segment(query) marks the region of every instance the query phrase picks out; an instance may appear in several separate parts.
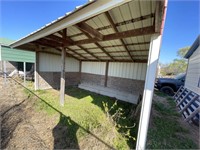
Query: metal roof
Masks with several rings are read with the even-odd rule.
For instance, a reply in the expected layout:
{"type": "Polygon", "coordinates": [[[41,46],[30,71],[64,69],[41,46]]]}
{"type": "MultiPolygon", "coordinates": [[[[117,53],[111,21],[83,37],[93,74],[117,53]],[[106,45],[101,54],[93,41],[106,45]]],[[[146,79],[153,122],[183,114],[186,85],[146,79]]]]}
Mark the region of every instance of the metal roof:
{"type": "Polygon", "coordinates": [[[160,1],[151,0],[147,1],[121,0],[118,1],[114,0],[109,0],[105,1],[94,1],[90,2],[85,5],[80,7],[55,21],[54,21],[38,30],[10,45],[13,47],[30,49],[31,50],[35,50],[36,45],[40,45],[43,49],[53,48],[56,52],[60,51],[64,47],[68,56],[70,56],[82,61],[106,61],[147,62],[148,56],[148,52],[151,35],[157,33],[162,34],[163,23],[165,18],[166,4],[164,0],[160,1]],[[79,13],[84,16],[81,18],[76,18],[81,16],[79,13]]]}
{"type": "Polygon", "coordinates": [[[200,35],[199,35],[189,50],[184,57],[188,59],[196,50],[199,46],[200,40],[200,35]]]}

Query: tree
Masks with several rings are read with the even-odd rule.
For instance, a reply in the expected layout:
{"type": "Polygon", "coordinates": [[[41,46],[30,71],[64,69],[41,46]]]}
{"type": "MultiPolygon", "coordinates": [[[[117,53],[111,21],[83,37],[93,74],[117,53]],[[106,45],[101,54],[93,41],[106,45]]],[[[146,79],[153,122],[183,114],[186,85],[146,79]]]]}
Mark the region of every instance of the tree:
{"type": "Polygon", "coordinates": [[[179,58],[184,58],[185,54],[187,53],[190,48],[189,46],[181,48],[180,48],[177,53],[177,56],[181,57],[179,58]]]}
{"type": "Polygon", "coordinates": [[[177,56],[181,58],[177,59],[174,59],[173,62],[172,62],[168,64],[164,64],[162,65],[163,67],[161,69],[161,73],[163,76],[170,75],[176,75],[180,73],[186,72],[187,66],[187,61],[184,57],[186,53],[187,53],[190,48],[191,47],[183,47],[185,48],[180,48],[177,52],[177,56]]]}

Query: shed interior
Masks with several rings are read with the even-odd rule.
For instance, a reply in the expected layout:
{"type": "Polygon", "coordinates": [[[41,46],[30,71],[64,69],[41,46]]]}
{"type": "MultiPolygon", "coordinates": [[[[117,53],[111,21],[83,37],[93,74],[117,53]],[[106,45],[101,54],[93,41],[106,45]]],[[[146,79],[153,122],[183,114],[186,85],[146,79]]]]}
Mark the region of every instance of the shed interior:
{"type": "Polygon", "coordinates": [[[105,95],[118,98],[118,99],[137,104],[138,96],[143,94],[150,46],[152,36],[162,34],[163,22],[165,14],[165,1],[136,1],[132,0],[124,1],[115,1],[109,0],[107,1],[93,1],[89,2],[85,5],[77,7],[73,12],[70,12],[47,25],[14,43],[10,46],[37,52],[36,53],[36,89],[59,88],[63,91],[62,84],[66,86],[71,85],[77,85],[81,88],[105,95]]]}

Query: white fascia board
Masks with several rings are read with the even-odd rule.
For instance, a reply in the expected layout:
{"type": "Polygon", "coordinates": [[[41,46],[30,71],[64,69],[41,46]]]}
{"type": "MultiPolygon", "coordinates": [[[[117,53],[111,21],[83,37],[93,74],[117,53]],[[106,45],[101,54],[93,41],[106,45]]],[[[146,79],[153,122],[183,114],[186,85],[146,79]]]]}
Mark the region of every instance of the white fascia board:
{"type": "Polygon", "coordinates": [[[54,23],[49,26],[34,33],[22,39],[15,42],[10,45],[12,48],[15,47],[31,42],[46,36],[54,33],[68,27],[80,22],[88,19],[102,13],[107,11],[113,8],[121,5],[130,1],[132,0],[98,0],[83,8],[82,8],[76,12],[57,22],[54,23]]]}
{"type": "Polygon", "coordinates": [[[146,141],[148,129],[150,114],[151,110],[153,93],[154,89],[154,85],[156,76],[158,62],[160,50],[161,42],[162,35],[154,35],[151,37],[151,41],[149,50],[149,54],[147,70],[145,84],[143,95],[141,112],[139,124],[138,134],[137,139],[136,150],[144,150],[146,145],[146,141]]]}

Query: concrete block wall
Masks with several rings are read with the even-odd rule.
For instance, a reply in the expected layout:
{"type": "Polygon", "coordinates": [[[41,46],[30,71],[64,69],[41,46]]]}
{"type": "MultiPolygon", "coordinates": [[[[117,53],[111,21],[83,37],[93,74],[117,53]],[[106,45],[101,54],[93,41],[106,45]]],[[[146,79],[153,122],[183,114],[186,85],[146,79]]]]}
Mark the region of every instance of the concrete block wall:
{"type": "MultiPolygon", "coordinates": [[[[61,73],[59,72],[39,72],[39,89],[51,89],[49,88],[59,89],[60,87],[60,79],[61,73]]],[[[76,72],[66,72],[65,75],[65,86],[78,86],[78,85],[80,82],[80,73],[76,72]]]]}

